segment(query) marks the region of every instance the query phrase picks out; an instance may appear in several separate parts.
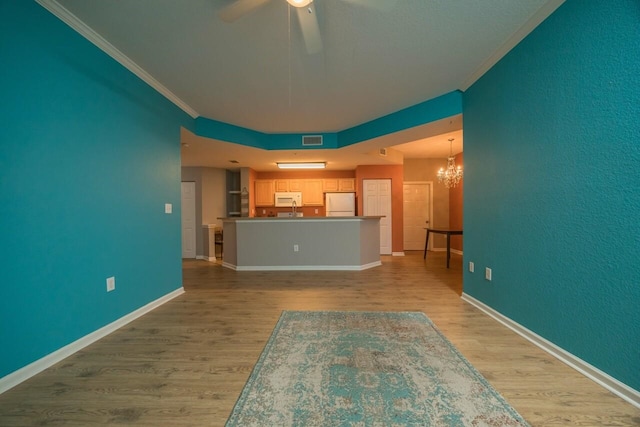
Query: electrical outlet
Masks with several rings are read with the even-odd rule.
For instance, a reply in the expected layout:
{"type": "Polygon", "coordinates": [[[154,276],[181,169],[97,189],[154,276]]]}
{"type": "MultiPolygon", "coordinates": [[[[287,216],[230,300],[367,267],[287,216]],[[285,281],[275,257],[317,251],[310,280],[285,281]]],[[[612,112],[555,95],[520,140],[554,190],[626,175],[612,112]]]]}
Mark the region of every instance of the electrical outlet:
{"type": "Polygon", "coordinates": [[[115,290],[115,277],[110,277],[106,279],[106,284],[107,292],[111,292],[111,291],[115,290]]]}
{"type": "Polygon", "coordinates": [[[487,268],[489,267],[485,268],[485,279],[489,281],[493,280],[492,279],[492,272],[491,268],[487,268]]]}
{"type": "Polygon", "coordinates": [[[317,209],[315,209],[315,214],[318,214],[319,212],[319,210],[317,209]]]}
{"type": "Polygon", "coordinates": [[[469,272],[473,273],[474,271],[474,262],[469,262],[469,272]]]}
{"type": "Polygon", "coordinates": [[[294,252],[298,252],[299,250],[299,245],[295,244],[294,246],[293,244],[293,248],[294,252]]]}

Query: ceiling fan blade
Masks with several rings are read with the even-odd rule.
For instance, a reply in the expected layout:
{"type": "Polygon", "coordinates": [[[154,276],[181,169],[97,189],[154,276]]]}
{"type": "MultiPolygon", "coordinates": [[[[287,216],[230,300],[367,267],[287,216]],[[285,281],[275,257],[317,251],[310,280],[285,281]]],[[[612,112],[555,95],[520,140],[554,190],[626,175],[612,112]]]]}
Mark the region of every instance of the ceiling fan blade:
{"type": "Polygon", "coordinates": [[[387,11],[392,9],[396,4],[398,0],[343,0],[346,2],[357,5],[377,9],[383,11],[387,11]]]}
{"type": "Polygon", "coordinates": [[[316,13],[316,9],[313,3],[305,7],[296,8],[300,25],[307,51],[310,54],[314,54],[322,51],[323,45],[316,13]]]}
{"type": "Polygon", "coordinates": [[[236,0],[236,1],[227,6],[218,12],[218,16],[222,21],[230,23],[235,21],[250,12],[266,3],[271,0],[236,0]]]}

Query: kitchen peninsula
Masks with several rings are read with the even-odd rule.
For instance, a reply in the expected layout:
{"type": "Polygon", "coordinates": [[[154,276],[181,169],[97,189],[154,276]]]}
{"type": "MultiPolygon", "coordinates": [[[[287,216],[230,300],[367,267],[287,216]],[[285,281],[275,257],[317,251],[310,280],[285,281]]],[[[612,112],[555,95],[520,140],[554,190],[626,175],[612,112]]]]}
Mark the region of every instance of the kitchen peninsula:
{"type": "Polygon", "coordinates": [[[222,266],[240,271],[289,270],[362,270],[381,265],[380,256],[380,216],[352,216],[350,217],[299,217],[295,218],[269,217],[261,217],[223,218],[224,252],[222,266]]]}

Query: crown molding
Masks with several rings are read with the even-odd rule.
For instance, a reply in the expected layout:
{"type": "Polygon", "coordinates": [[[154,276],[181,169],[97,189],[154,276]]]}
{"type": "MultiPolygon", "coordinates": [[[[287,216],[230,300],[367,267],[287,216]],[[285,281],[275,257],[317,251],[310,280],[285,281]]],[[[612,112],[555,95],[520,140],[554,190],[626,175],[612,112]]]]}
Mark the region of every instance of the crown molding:
{"type": "Polygon", "coordinates": [[[546,3],[514,33],[488,58],[482,63],[480,67],[469,76],[462,84],[459,89],[465,91],[480,78],[539,25],[547,18],[561,5],[566,1],[564,0],[550,0],[546,3]]]}
{"type": "Polygon", "coordinates": [[[114,59],[157,91],[185,112],[195,119],[200,116],[197,112],[148,73],[96,32],[55,0],[36,0],[36,2],[46,9],[96,46],[114,59]]]}

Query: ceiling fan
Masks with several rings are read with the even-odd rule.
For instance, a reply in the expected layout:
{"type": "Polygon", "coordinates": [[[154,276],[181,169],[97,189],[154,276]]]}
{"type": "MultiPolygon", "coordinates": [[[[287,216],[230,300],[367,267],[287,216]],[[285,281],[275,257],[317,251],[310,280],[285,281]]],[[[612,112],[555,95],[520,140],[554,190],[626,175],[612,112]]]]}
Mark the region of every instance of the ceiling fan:
{"type": "MultiPolygon", "coordinates": [[[[286,0],[289,5],[293,6],[296,10],[307,52],[311,55],[322,51],[323,45],[313,0],[286,0]]],[[[273,0],[236,0],[219,11],[219,16],[222,21],[227,22],[233,22],[263,5],[273,0]]],[[[351,3],[383,10],[390,9],[395,4],[396,0],[342,0],[351,3]]]]}

